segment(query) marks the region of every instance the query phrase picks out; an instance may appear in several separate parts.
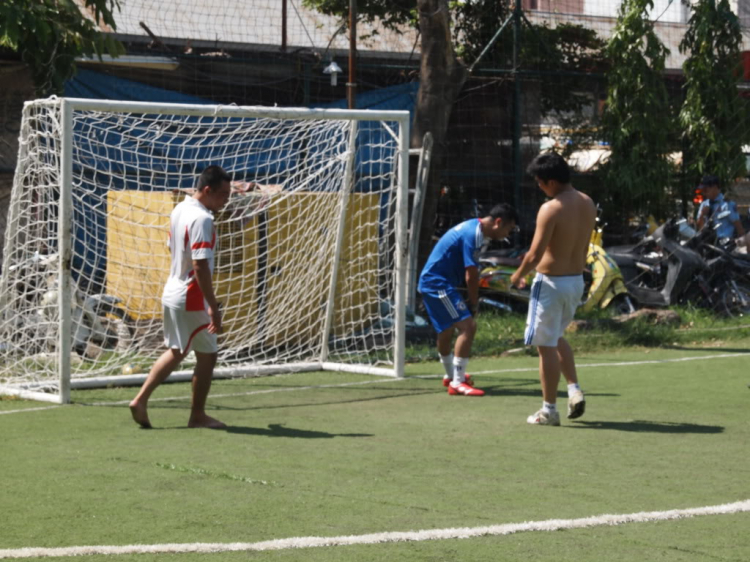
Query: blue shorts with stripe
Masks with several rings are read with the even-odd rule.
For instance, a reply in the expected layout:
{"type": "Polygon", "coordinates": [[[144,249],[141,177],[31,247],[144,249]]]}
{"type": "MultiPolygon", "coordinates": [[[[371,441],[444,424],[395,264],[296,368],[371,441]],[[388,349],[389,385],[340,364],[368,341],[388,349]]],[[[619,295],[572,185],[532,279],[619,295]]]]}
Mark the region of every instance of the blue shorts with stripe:
{"type": "Polygon", "coordinates": [[[472,316],[464,299],[458,291],[452,287],[444,289],[428,291],[422,291],[423,302],[433,326],[438,333],[442,332],[450,328],[456,323],[467,318],[472,316]]]}

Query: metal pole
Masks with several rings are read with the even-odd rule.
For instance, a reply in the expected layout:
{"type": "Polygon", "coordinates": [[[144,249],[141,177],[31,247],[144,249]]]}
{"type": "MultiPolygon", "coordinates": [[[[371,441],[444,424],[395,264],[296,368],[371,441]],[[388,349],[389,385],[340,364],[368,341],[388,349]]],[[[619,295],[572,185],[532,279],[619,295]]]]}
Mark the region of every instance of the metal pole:
{"type": "Polygon", "coordinates": [[[513,14],[506,19],[493,37],[476,59],[470,66],[468,69],[469,73],[472,73],[475,67],[486,54],[499,38],[507,25],[515,18],[513,14]]]}
{"type": "Polygon", "coordinates": [[[520,45],[522,16],[521,7],[521,2],[516,2],[513,15],[513,72],[514,82],[513,101],[514,121],[512,145],[513,145],[514,173],[514,204],[517,210],[521,213],[522,198],[521,185],[522,175],[521,168],[522,164],[520,140],[521,132],[521,110],[522,94],[520,81],[519,68],[520,45]]]}
{"type": "Polygon", "coordinates": [[[412,310],[416,310],[416,291],[418,274],[417,269],[417,261],[419,241],[419,234],[421,227],[424,203],[425,192],[430,169],[433,143],[432,133],[428,131],[424,136],[421,149],[415,149],[419,154],[419,160],[415,185],[411,223],[409,228],[408,251],[408,260],[409,264],[407,278],[407,304],[412,310]]]}
{"type": "Polygon", "coordinates": [[[350,33],[349,52],[349,71],[348,80],[346,84],[347,88],[347,100],[349,109],[356,109],[356,41],[357,43],[356,35],[357,5],[356,0],[349,0],[349,29],[350,33]]]}
{"type": "Polygon", "coordinates": [[[61,102],[61,160],[59,193],[58,240],[58,288],[59,336],[57,350],[59,365],[59,394],[61,403],[70,403],[71,357],[71,306],[72,292],[71,288],[72,232],[72,132],[73,128],[71,103],[64,99],[61,102]]]}
{"type": "Polygon", "coordinates": [[[287,9],[287,0],[282,0],[282,26],[281,47],[281,51],[286,51],[287,47],[287,18],[288,14],[287,9]]]}
{"type": "Polygon", "coordinates": [[[396,219],[395,229],[396,233],[395,286],[394,335],[394,351],[394,369],[397,377],[404,377],[405,353],[406,292],[407,274],[408,263],[407,259],[408,245],[407,237],[409,160],[409,120],[401,120],[400,125],[399,137],[398,172],[398,185],[396,199],[396,219]]]}
{"type": "Polygon", "coordinates": [[[339,215],[339,222],[333,256],[333,261],[327,301],[326,315],[322,334],[320,359],[321,363],[328,361],[330,335],[333,329],[334,315],[336,311],[336,290],[342,252],[342,248],[345,243],[345,229],[350,193],[354,192],[355,184],[356,141],[359,122],[355,120],[351,120],[349,128],[349,152],[346,165],[342,192],[340,196],[339,215]]]}
{"type": "Polygon", "coordinates": [[[311,65],[307,62],[303,62],[303,105],[307,106],[311,105],[311,65]]]}

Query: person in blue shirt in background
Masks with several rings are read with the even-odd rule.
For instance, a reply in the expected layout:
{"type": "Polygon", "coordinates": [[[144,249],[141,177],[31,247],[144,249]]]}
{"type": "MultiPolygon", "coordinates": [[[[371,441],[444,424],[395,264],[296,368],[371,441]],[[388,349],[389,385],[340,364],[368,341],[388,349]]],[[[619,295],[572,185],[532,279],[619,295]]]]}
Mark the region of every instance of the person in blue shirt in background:
{"type": "Polygon", "coordinates": [[[498,240],[505,239],[518,223],[518,214],[511,205],[500,204],[493,207],[488,215],[480,219],[470,219],[457,225],[444,234],[433,249],[421,273],[418,288],[433,326],[437,332],[437,347],[445,372],[443,383],[448,389],[448,395],[483,396],[484,392],[473,387],[473,380],[465,373],[477,325],[475,319],[479,297],[479,270],[477,260],[479,252],[487,239],[498,240]],[[465,300],[457,289],[465,283],[469,297],[465,300]],[[451,345],[455,331],[459,331],[452,354],[451,345]]]}
{"type": "Polygon", "coordinates": [[[699,186],[704,197],[698,209],[697,224],[699,231],[711,217],[718,226],[716,233],[718,238],[743,238],[745,233],[736,205],[733,201],[726,200],[721,192],[719,178],[713,175],[704,175],[699,186]],[[719,216],[727,211],[726,216],[719,216]]]}

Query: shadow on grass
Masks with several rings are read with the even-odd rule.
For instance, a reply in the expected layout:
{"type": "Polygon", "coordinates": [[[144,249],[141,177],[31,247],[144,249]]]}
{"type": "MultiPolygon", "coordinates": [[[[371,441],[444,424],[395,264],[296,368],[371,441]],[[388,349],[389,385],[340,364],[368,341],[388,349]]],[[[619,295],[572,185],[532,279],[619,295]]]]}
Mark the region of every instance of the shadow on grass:
{"type": "Polygon", "coordinates": [[[230,426],[224,430],[226,433],[244,435],[274,437],[292,438],[313,439],[329,439],[337,437],[372,437],[374,434],[352,433],[331,433],[325,432],[290,428],[284,427],[284,424],[269,424],[267,428],[234,426],[230,426]]]}
{"type": "MultiPolygon", "coordinates": [[[[268,405],[230,406],[216,403],[216,401],[229,397],[225,396],[208,397],[208,403],[207,408],[213,411],[240,411],[267,410],[334,405],[360,403],[373,401],[432,394],[442,394],[446,390],[442,387],[434,390],[408,389],[398,388],[399,392],[386,395],[358,398],[343,398],[339,400],[335,400],[268,405]],[[403,392],[403,390],[415,390],[412,392],[403,392]]],[[[182,398],[166,401],[149,403],[149,411],[159,409],[190,410],[190,395],[182,398]]],[[[254,394],[248,393],[246,397],[240,393],[230,398],[252,398],[254,394]]],[[[105,407],[122,407],[122,403],[111,405],[101,405],[105,407]]],[[[345,388],[333,388],[333,390],[349,390],[345,388]]],[[[367,389],[383,391],[385,389],[369,388],[367,389]]]]}
{"type": "MultiPolygon", "coordinates": [[[[331,433],[319,431],[290,428],[284,427],[284,424],[269,424],[267,428],[257,427],[235,426],[229,426],[223,429],[214,429],[210,431],[222,432],[241,435],[290,438],[315,439],[331,439],[337,437],[372,437],[374,434],[354,433],[331,433]]],[[[191,429],[186,426],[181,426],[177,427],[155,427],[146,431],[161,430],[184,430],[191,429]]]]}
{"type": "MultiPolygon", "coordinates": [[[[484,390],[486,396],[507,397],[537,397],[541,398],[541,390],[539,381],[529,381],[528,388],[508,387],[504,385],[483,385],[481,381],[477,381],[476,387],[484,390]]],[[[592,393],[586,392],[586,396],[595,397],[619,397],[621,394],[613,393],[592,393]]],[[[558,399],[567,400],[568,395],[566,390],[558,390],[557,395],[558,399]]]]}
{"type": "Polygon", "coordinates": [[[640,420],[635,420],[627,422],[587,421],[574,421],[572,425],[566,426],[575,429],[597,429],[636,432],[651,433],[688,434],[716,434],[721,433],[726,429],[722,426],[703,425],[687,423],[655,422],[640,420]]]}

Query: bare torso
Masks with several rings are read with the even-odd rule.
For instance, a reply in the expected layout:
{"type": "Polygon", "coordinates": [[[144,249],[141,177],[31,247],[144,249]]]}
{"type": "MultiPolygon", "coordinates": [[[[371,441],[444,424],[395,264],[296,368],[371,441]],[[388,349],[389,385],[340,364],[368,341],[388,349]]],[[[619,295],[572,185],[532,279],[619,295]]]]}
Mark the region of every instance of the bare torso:
{"type": "Polygon", "coordinates": [[[546,275],[576,275],[582,273],[584,268],[591,234],[595,226],[596,208],[590,197],[570,187],[558,193],[552,200],[545,203],[543,207],[547,207],[545,213],[550,221],[551,237],[542,257],[536,268],[537,271],[546,275]]]}

